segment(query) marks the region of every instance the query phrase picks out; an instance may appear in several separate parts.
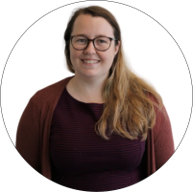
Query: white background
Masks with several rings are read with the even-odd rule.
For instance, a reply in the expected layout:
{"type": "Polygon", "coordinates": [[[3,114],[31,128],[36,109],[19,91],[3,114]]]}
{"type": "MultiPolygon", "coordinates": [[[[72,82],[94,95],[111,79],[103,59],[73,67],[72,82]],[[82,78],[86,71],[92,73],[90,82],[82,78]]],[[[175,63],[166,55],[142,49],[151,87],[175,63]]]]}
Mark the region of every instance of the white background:
{"type": "MultiPolygon", "coordinates": [[[[3,75],[2,90],[2,102],[3,116],[11,138],[15,144],[16,130],[21,115],[29,100],[35,92],[72,74],[66,69],[64,54],[64,47],[63,34],[70,16],[73,10],[78,7],[87,6],[93,4],[97,4],[107,8],[115,15],[121,27],[123,39],[122,42],[129,65],[138,75],[142,77],[154,86],[161,95],[171,120],[175,145],[176,149],[186,129],[190,114],[192,99],[190,77],[187,65],[184,57],[174,39],[167,33],[165,29],[154,20],[145,14],[133,8],[116,3],[104,2],[92,2],[78,3],[60,8],[48,14],[39,20],[33,25],[22,35],[18,36],[18,40],[7,61],[6,67],[3,75]]],[[[23,20],[18,20],[13,24],[17,26],[23,26],[23,20]]],[[[42,12],[42,15],[46,13],[42,12]]]]}

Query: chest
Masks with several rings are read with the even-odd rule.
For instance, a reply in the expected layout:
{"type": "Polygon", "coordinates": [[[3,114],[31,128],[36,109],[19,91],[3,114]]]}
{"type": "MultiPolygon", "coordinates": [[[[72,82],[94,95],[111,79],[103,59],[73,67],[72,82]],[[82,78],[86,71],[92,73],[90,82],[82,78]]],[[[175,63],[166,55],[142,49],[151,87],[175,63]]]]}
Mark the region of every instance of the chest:
{"type": "Polygon", "coordinates": [[[103,105],[91,104],[86,104],[78,102],[69,97],[64,95],[66,97],[61,98],[55,110],[53,117],[51,126],[50,141],[50,154],[53,167],[57,170],[59,170],[66,174],[72,174],[90,172],[99,172],[111,170],[125,170],[129,171],[135,169],[140,165],[145,149],[145,142],[141,142],[140,140],[131,140],[121,137],[117,135],[112,135],[110,140],[106,140],[97,135],[95,129],[95,125],[101,116],[103,111],[103,105]]]}

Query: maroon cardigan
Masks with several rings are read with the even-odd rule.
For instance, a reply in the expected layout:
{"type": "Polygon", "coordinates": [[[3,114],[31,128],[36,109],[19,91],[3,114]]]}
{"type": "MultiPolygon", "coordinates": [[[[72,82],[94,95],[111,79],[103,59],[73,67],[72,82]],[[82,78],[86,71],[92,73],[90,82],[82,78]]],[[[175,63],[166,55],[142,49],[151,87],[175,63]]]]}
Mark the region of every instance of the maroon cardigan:
{"type": "MultiPolygon", "coordinates": [[[[36,93],[30,100],[21,117],[18,127],[16,139],[16,148],[21,155],[34,169],[47,178],[51,180],[51,168],[49,150],[49,142],[50,130],[52,118],[55,108],[62,93],[64,89],[71,77],[69,77],[60,81],[41,90],[36,93]]],[[[144,157],[143,163],[147,170],[147,176],[151,175],[158,169],[171,157],[174,152],[174,145],[170,121],[166,113],[156,111],[156,123],[152,130],[149,130],[147,141],[146,150],[144,157]]]]}

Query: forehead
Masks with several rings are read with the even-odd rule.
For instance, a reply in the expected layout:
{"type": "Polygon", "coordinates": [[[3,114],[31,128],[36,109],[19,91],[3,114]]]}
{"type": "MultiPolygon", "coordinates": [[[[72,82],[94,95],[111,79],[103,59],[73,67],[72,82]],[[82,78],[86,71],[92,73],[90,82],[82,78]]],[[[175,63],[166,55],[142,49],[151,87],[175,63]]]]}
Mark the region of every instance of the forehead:
{"type": "Polygon", "coordinates": [[[94,17],[90,15],[86,14],[80,14],[76,19],[73,26],[72,35],[83,34],[89,36],[95,36],[100,35],[109,36],[113,36],[113,28],[107,20],[102,17],[94,17]]]}

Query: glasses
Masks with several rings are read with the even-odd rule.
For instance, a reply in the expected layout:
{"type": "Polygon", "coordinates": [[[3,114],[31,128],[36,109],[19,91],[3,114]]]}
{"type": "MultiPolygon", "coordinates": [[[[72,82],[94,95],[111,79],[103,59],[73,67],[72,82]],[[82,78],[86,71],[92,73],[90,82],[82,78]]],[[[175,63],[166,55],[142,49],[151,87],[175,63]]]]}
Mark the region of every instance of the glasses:
{"type": "Polygon", "coordinates": [[[111,45],[111,41],[113,41],[111,40],[118,41],[114,38],[104,36],[100,36],[93,39],[89,39],[83,36],[79,36],[80,35],[76,36],[71,36],[71,43],[74,49],[79,50],[85,50],[88,46],[90,41],[92,41],[95,48],[96,49],[99,51],[105,51],[109,49],[111,45]]]}

